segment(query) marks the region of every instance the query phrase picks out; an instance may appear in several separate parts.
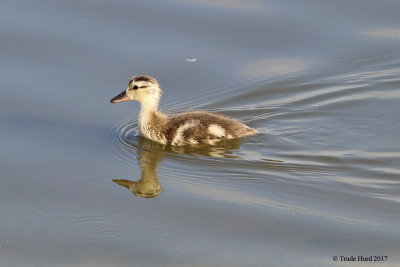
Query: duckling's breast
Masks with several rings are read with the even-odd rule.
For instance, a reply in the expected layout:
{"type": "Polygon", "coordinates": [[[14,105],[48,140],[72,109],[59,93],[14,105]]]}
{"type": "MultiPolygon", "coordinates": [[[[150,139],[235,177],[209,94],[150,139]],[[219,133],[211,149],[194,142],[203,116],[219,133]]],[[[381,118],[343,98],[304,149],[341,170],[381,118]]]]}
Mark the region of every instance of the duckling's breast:
{"type": "Polygon", "coordinates": [[[166,144],[168,143],[166,138],[165,129],[164,131],[165,127],[166,116],[154,112],[150,113],[144,113],[140,114],[138,126],[139,126],[139,129],[140,135],[146,137],[146,138],[157,142],[162,144],[166,144]]]}

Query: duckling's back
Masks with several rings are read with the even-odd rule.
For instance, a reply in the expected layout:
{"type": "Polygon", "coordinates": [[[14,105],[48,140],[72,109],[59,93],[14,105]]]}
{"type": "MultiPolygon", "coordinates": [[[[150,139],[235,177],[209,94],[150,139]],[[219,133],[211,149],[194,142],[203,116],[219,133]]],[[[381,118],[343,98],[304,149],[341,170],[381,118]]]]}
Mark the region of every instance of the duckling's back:
{"type": "Polygon", "coordinates": [[[164,126],[164,133],[168,144],[175,146],[180,146],[190,144],[207,144],[212,145],[224,139],[231,139],[251,135],[257,133],[255,130],[238,121],[232,119],[228,117],[218,114],[201,111],[193,111],[191,112],[186,112],[170,117],[164,126]]]}

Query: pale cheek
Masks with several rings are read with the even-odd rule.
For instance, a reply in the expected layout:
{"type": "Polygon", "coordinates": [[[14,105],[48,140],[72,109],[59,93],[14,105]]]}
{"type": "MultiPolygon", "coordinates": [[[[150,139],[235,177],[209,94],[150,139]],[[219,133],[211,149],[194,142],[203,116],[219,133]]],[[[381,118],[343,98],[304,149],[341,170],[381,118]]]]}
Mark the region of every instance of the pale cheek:
{"type": "Polygon", "coordinates": [[[131,100],[137,100],[137,95],[135,91],[131,90],[127,90],[127,94],[131,100]]]}

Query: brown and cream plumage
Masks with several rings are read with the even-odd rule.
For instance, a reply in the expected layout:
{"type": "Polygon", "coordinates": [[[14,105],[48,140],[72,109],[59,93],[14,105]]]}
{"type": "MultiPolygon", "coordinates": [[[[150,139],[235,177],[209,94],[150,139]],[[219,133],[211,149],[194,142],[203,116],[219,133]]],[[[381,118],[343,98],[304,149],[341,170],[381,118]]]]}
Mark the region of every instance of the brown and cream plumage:
{"type": "Polygon", "coordinates": [[[158,106],[162,91],[157,80],[152,77],[146,75],[144,76],[135,76],[130,79],[127,89],[112,99],[111,103],[120,102],[130,100],[135,100],[141,102],[141,111],[139,117],[139,131],[142,136],[157,142],[174,146],[179,146],[191,144],[206,144],[213,145],[223,139],[231,139],[255,134],[257,131],[247,126],[240,122],[219,114],[202,111],[193,111],[185,112],[169,117],[158,110],[158,106]]]}

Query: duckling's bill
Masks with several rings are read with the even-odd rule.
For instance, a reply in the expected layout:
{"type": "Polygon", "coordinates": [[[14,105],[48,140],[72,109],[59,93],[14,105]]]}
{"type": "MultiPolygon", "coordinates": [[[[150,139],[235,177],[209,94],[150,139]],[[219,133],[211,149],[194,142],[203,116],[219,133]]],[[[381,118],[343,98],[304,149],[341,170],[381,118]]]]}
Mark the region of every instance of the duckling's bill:
{"type": "Polygon", "coordinates": [[[127,96],[126,91],[124,91],[122,92],[110,100],[111,103],[116,103],[130,100],[129,96],[127,96]]]}

